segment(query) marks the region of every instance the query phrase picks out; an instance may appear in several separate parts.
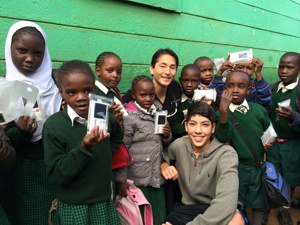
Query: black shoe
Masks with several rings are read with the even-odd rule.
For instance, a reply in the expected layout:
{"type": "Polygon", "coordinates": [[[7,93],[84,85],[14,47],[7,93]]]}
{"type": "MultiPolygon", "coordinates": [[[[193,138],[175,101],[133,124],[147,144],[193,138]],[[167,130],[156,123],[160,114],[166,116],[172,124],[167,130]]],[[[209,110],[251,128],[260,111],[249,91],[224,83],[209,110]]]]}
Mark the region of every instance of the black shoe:
{"type": "Polygon", "coordinates": [[[296,198],[291,202],[291,206],[295,208],[300,208],[300,198],[296,198]]]}
{"type": "Polygon", "coordinates": [[[281,225],[293,225],[293,221],[292,220],[289,212],[288,209],[282,208],[280,210],[279,208],[278,217],[279,221],[281,225]]]}
{"type": "Polygon", "coordinates": [[[300,225],[300,220],[298,220],[297,223],[297,225],[300,225]]]}
{"type": "Polygon", "coordinates": [[[268,224],[268,220],[269,216],[268,218],[270,211],[271,210],[266,210],[264,213],[263,220],[262,221],[262,225],[267,225],[268,224]]]}

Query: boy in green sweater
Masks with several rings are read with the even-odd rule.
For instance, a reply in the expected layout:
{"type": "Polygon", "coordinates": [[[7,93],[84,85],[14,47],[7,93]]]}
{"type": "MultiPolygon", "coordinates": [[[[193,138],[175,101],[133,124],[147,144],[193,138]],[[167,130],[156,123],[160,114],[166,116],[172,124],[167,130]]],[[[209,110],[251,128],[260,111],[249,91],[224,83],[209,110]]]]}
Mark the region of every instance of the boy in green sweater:
{"type": "Polygon", "coordinates": [[[269,149],[270,145],[264,147],[261,140],[262,133],[265,132],[270,124],[270,120],[265,109],[260,105],[255,103],[247,102],[245,98],[250,89],[250,79],[248,75],[242,71],[232,71],[227,77],[224,90],[221,98],[219,110],[216,115],[218,121],[215,134],[217,139],[221,142],[230,142],[237,152],[239,159],[238,172],[239,170],[239,201],[246,206],[252,208],[252,217],[253,225],[261,225],[264,213],[265,205],[261,181],[261,169],[258,165],[251,151],[237,130],[229,119],[229,113],[235,119],[253,146],[261,163],[264,159],[265,147],[269,149]]]}
{"type": "MultiPolygon", "coordinates": [[[[299,82],[298,74],[300,73],[300,54],[295,52],[286,52],[280,59],[278,70],[278,75],[281,81],[274,84],[276,85],[272,89],[272,104],[270,108],[269,114],[277,134],[277,141],[267,155],[267,159],[273,162],[277,169],[283,176],[291,188],[291,196],[292,196],[296,187],[300,186],[300,153],[299,149],[300,143],[300,124],[299,101],[297,94],[299,82]],[[279,107],[278,103],[290,99],[290,105],[286,107],[282,106],[279,107]]],[[[288,225],[293,224],[287,206],[279,209],[278,217],[281,224],[288,225]]],[[[295,206],[299,205],[300,200],[298,198],[291,204],[295,206]]]]}
{"type": "Polygon", "coordinates": [[[181,103],[176,114],[174,119],[171,125],[172,134],[174,138],[178,138],[183,136],[187,134],[184,127],[184,123],[186,115],[188,108],[192,105],[193,101],[192,99],[194,94],[194,90],[197,89],[200,84],[200,71],[198,67],[196,65],[192,64],[187,64],[182,68],[181,75],[179,79],[183,93],[182,92],[181,103]]]}
{"type": "Polygon", "coordinates": [[[87,129],[86,125],[88,117],[89,105],[89,93],[95,93],[95,78],[91,69],[88,64],[78,60],[74,60],[65,63],[59,68],[58,81],[60,92],[68,105],[65,109],[52,115],[45,123],[43,131],[43,143],[45,150],[45,160],[47,168],[47,173],[51,180],[60,185],[58,193],[58,212],[60,224],[114,224],[119,225],[120,223],[115,207],[111,198],[111,188],[112,172],[111,167],[112,153],[118,146],[122,140],[123,136],[123,132],[116,119],[109,113],[108,133],[104,135],[103,131],[97,126],[91,129],[90,134],[87,134],[87,129]]]}

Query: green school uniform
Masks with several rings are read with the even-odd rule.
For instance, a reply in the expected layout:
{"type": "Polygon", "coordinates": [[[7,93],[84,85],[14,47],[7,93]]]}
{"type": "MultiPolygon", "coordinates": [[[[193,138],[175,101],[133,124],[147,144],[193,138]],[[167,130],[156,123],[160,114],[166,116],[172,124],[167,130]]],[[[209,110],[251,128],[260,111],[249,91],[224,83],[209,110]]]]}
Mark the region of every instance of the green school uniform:
{"type": "MultiPolygon", "coordinates": [[[[112,174],[111,167],[112,153],[118,146],[122,140],[123,136],[123,132],[116,120],[112,119],[113,115],[109,114],[108,132],[110,133],[110,137],[103,140],[88,151],[80,144],[87,131],[86,126],[76,121],[72,124],[66,109],[54,114],[45,122],[43,133],[43,142],[45,149],[45,160],[47,167],[47,173],[51,180],[60,185],[57,197],[59,201],[58,209],[60,221],[69,221],[69,217],[76,221],[74,224],[102,224],[104,218],[100,215],[106,214],[105,224],[120,224],[115,209],[112,205],[111,194],[111,184],[112,174]]],[[[67,222],[61,224],[73,224],[67,222]]]]}
{"type": "MultiPolygon", "coordinates": [[[[239,173],[239,200],[247,206],[251,208],[258,209],[265,207],[261,182],[261,169],[253,166],[255,165],[255,159],[249,148],[240,135],[237,130],[229,120],[224,124],[218,123],[219,117],[219,110],[216,113],[216,121],[217,125],[215,134],[217,139],[222,143],[229,142],[233,146],[237,153],[239,158],[239,165],[238,169],[239,173]]],[[[227,113],[231,113],[249,140],[256,152],[260,160],[263,161],[265,150],[261,141],[261,137],[263,133],[270,125],[270,120],[265,109],[259,104],[248,102],[249,109],[245,115],[236,110],[232,113],[229,109],[227,113]]]]}
{"type": "Polygon", "coordinates": [[[300,186],[300,153],[299,149],[300,143],[300,128],[292,126],[286,119],[279,119],[277,118],[275,109],[278,108],[278,103],[288,99],[291,99],[290,105],[294,111],[297,111],[296,105],[297,93],[297,86],[291,90],[289,90],[283,93],[280,89],[277,93],[278,85],[276,85],[272,91],[272,104],[269,113],[271,119],[275,130],[278,136],[279,141],[275,143],[269,151],[267,151],[267,160],[271,161],[275,166],[277,170],[281,173],[289,185],[291,187],[295,187],[300,186]]]}

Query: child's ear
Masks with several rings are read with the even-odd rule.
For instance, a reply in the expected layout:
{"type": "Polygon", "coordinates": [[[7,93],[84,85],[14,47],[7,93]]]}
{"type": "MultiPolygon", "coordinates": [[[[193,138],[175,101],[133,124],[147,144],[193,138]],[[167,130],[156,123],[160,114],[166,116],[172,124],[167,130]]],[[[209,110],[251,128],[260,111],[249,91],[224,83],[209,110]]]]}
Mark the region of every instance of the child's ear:
{"type": "Polygon", "coordinates": [[[95,67],[96,74],[100,77],[100,67],[98,66],[95,67]]]}
{"type": "Polygon", "coordinates": [[[131,96],[135,101],[135,95],[133,91],[131,91],[131,96]]]}
{"type": "Polygon", "coordinates": [[[249,94],[251,90],[251,85],[249,83],[247,90],[247,94],[249,94]]]}
{"type": "Polygon", "coordinates": [[[211,131],[212,134],[215,133],[216,125],[214,122],[212,125],[212,133],[211,131]]]}

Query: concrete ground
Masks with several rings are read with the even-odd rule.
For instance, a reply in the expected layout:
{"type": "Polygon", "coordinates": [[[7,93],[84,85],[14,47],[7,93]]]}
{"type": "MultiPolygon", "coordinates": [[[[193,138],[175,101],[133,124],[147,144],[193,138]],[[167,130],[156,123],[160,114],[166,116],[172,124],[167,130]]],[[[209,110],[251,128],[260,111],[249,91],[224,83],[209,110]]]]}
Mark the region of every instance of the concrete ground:
{"type": "MultiPolygon", "coordinates": [[[[279,221],[277,217],[278,209],[272,209],[269,215],[269,218],[268,225],[280,225],[279,221]]],[[[300,209],[298,209],[291,207],[290,210],[291,216],[293,221],[293,225],[297,225],[297,221],[300,220],[300,209]]],[[[300,187],[297,187],[294,193],[293,199],[296,198],[300,198],[300,187]]],[[[251,221],[251,212],[249,211],[247,211],[247,213],[249,217],[250,223],[251,221]]]]}

